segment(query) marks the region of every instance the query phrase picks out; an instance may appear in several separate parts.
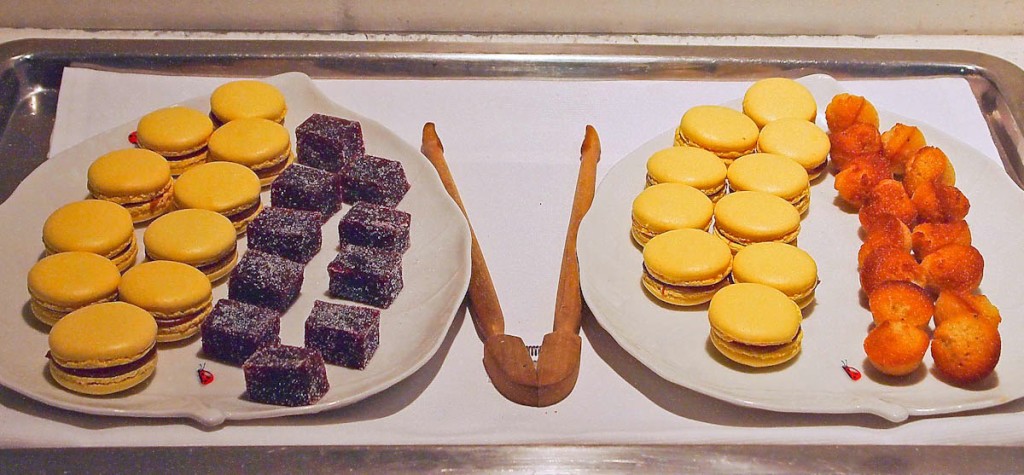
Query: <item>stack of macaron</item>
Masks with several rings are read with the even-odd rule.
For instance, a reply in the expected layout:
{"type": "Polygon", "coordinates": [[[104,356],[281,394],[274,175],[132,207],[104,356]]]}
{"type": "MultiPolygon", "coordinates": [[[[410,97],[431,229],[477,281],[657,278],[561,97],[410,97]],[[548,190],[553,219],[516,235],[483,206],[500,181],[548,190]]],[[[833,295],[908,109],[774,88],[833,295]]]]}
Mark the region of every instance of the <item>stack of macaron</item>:
{"type": "Polygon", "coordinates": [[[150,150],[133,148],[107,153],[94,161],[90,166],[87,173],[87,186],[92,197],[96,199],[111,201],[124,207],[131,215],[134,223],[148,221],[170,210],[173,205],[173,183],[170,165],[164,157],[150,150]]]}
{"type": "Polygon", "coordinates": [[[236,239],[262,210],[261,185],[268,183],[293,160],[289,133],[282,125],[286,111],[283,94],[272,85],[258,81],[238,81],[225,84],[211,96],[211,114],[181,106],[165,107],[142,116],[130,141],[137,147],[111,151],[95,159],[88,169],[86,186],[91,198],[69,203],[55,210],[44,222],[42,233],[46,256],[33,266],[27,278],[32,314],[51,328],[49,372],[57,384],[83,394],[107,394],[131,388],[151,376],[155,367],[155,343],[183,340],[196,335],[212,307],[212,285],[228,276],[237,262],[236,239]],[[135,224],[145,226],[141,245],[136,239],[135,224]],[[136,265],[140,248],[145,249],[146,262],[136,265]],[[230,126],[257,120],[256,126],[230,126]]]}
{"type": "Polygon", "coordinates": [[[249,167],[232,162],[221,161],[203,164],[179,176],[175,183],[173,202],[175,209],[202,209],[219,213],[230,220],[239,236],[244,234],[248,226],[263,209],[260,178],[249,167]]]}
{"type": "Polygon", "coordinates": [[[643,249],[642,287],[656,300],[676,306],[691,306],[710,302],[711,342],[724,356],[740,364],[759,367],[781,364],[800,352],[802,310],[811,304],[818,281],[817,264],[808,253],[796,247],[802,217],[809,209],[811,182],[824,171],[830,145],[827,135],[815,124],[817,104],[805,86],[786,78],[771,78],[755,82],[745,93],[742,111],[720,106],[698,105],[685,112],[675,133],[674,146],[657,152],[647,159],[645,189],[633,200],[630,235],[643,249]],[[699,194],[711,201],[711,216],[706,215],[709,207],[699,194]]]}
{"type": "Polygon", "coordinates": [[[708,316],[710,327],[710,341],[721,354],[733,362],[752,367],[766,367],[778,365],[791,360],[800,352],[803,335],[801,327],[802,316],[799,306],[779,290],[762,284],[754,283],[735,283],[714,295],[708,309],[708,316]]]}
{"type": "Polygon", "coordinates": [[[728,184],[730,191],[762,191],[779,197],[790,203],[801,214],[806,213],[809,207],[810,197],[810,185],[807,173],[804,168],[794,161],[784,156],[766,153],[753,153],[739,158],[729,167],[727,175],[728,184]]]}
{"type": "Polygon", "coordinates": [[[208,115],[194,109],[182,106],[173,106],[148,113],[139,120],[136,131],[137,144],[140,148],[152,151],[166,158],[173,175],[179,175],[192,167],[207,161],[208,143],[214,130],[214,126],[208,115]]]}
{"type": "Polygon", "coordinates": [[[238,80],[225,83],[216,88],[211,95],[210,100],[211,117],[217,125],[222,125],[237,119],[252,118],[263,118],[283,125],[287,111],[287,106],[285,98],[282,92],[272,85],[262,81],[254,80],[238,80]]]}
{"type": "Polygon", "coordinates": [[[239,118],[231,121],[217,128],[209,139],[209,160],[213,162],[222,161],[236,163],[247,167],[256,173],[262,186],[269,186],[296,158],[292,150],[290,133],[284,126],[271,120],[260,118],[239,118]]]}
{"type": "Polygon", "coordinates": [[[678,183],[661,183],[644,189],[632,202],[631,221],[631,234],[634,240],[643,247],[649,240],[664,232],[680,229],[696,229],[707,230],[710,226],[714,208],[713,202],[701,191],[691,186],[678,183]]]}

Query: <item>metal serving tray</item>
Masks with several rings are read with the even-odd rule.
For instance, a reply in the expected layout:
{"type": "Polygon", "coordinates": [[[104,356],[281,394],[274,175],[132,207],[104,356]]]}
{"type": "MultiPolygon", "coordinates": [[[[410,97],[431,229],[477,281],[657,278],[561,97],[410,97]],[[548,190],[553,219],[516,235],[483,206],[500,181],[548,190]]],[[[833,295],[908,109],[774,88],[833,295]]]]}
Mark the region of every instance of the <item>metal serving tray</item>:
{"type": "MultiPolygon", "coordinates": [[[[963,51],[689,46],[493,44],[485,43],[169,40],[21,40],[0,45],[0,203],[8,198],[20,181],[46,158],[64,66],[76,66],[115,71],[173,75],[258,76],[298,70],[316,78],[486,78],[640,80],[738,80],[823,73],[842,79],[933,77],[959,77],[968,80],[1008,174],[1024,189],[1024,72],[1007,61],[979,53],[963,51]]],[[[161,466],[210,471],[247,467],[273,471],[323,471],[326,462],[347,468],[395,471],[504,469],[554,471],[628,470],[633,469],[703,473],[711,471],[803,472],[892,471],[922,473],[953,470],[1012,471],[1024,466],[1024,455],[1020,449],[985,447],[874,447],[820,446],[807,448],[758,446],[634,446],[400,447],[285,447],[108,449],[0,451],[0,470],[60,471],[82,466],[82,460],[103,461],[102,470],[116,472],[161,466]]]]}

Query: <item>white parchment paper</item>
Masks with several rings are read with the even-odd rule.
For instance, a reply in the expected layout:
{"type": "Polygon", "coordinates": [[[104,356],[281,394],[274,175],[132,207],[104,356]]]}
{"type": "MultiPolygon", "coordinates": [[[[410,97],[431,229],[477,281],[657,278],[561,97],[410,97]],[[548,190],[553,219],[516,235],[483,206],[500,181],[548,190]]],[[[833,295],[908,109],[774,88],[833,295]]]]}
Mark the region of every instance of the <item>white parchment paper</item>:
{"type": "MultiPolygon", "coordinates": [[[[491,387],[481,363],[482,347],[466,314],[460,312],[440,353],[415,375],[384,392],[347,408],[316,415],[229,424],[209,431],[183,420],[153,420],[89,416],[53,409],[0,389],[0,446],[121,446],[156,445],[586,443],[987,444],[1024,444],[1024,403],[1018,402],[968,415],[916,418],[897,425],[871,415],[802,415],[740,408],[666,382],[624,352],[592,318],[585,319],[581,372],[575,390],[565,401],[548,408],[521,407],[506,400],[491,387]]],[[[741,96],[749,83],[668,81],[337,80],[316,82],[331,99],[348,108],[377,120],[416,147],[424,121],[436,122],[448,159],[487,259],[507,318],[506,331],[536,344],[550,328],[561,252],[585,124],[597,127],[603,148],[599,179],[615,162],[676,123],[688,106],[729,102],[741,96]]],[[[63,78],[51,154],[151,110],[207,92],[229,79],[131,75],[68,68],[63,78]]],[[[966,81],[955,79],[843,81],[845,90],[869,97],[875,105],[948,132],[995,161],[999,158],[966,81]]]]}

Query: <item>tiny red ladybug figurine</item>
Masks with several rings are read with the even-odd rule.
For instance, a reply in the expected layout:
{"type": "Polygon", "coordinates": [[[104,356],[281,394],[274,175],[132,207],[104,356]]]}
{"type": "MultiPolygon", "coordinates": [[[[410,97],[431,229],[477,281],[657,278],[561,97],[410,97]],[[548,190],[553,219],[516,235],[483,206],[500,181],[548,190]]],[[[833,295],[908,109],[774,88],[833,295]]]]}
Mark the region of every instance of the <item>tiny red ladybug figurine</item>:
{"type": "Polygon", "coordinates": [[[197,370],[199,381],[202,385],[208,385],[214,381],[214,374],[211,372],[205,369],[205,363],[202,363],[197,370]]]}
{"type": "Polygon", "coordinates": [[[128,140],[131,144],[136,145],[138,144],[137,133],[136,131],[132,131],[128,136],[128,140]]]}
{"type": "Polygon", "coordinates": [[[857,369],[847,364],[847,360],[842,360],[842,367],[851,380],[857,381],[862,377],[862,373],[857,369]]]}

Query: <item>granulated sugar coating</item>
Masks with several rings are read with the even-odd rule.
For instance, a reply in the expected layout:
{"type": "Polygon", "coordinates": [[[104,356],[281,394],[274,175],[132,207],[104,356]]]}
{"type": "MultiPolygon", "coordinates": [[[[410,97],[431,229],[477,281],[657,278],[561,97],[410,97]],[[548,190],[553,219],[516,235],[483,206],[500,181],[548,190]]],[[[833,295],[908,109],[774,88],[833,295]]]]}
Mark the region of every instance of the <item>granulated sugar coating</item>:
{"type": "Polygon", "coordinates": [[[384,308],[389,307],[403,287],[401,260],[401,254],[390,251],[346,244],[342,244],[341,253],[328,265],[329,281],[328,294],[335,297],[384,308]]]}
{"type": "Polygon", "coordinates": [[[305,324],[305,346],[318,350],[325,360],[329,363],[355,369],[364,369],[379,346],[379,331],[380,311],[372,308],[337,304],[317,300],[305,324]]]}
{"type": "Polygon", "coordinates": [[[366,202],[357,202],[345,215],[339,223],[339,233],[341,242],[355,245],[381,248],[401,253],[409,248],[409,228],[411,220],[409,213],[391,208],[366,202]]]}
{"type": "Polygon", "coordinates": [[[322,236],[321,229],[322,215],[318,212],[276,207],[266,208],[248,227],[248,244],[249,248],[274,254],[301,263],[307,263],[322,247],[322,236]]]}
{"type": "Polygon", "coordinates": [[[203,323],[201,329],[203,353],[207,356],[235,364],[242,364],[250,356],[260,348],[280,344],[280,313],[273,310],[227,299],[221,299],[216,304],[208,317],[203,323]]]}
{"type": "Polygon", "coordinates": [[[306,210],[320,212],[324,222],[341,209],[343,192],[341,175],[300,164],[294,164],[286,169],[273,183],[271,187],[271,206],[306,210]]]}
{"type": "Polygon", "coordinates": [[[282,345],[263,348],[252,355],[242,366],[249,399],[255,402],[285,406],[299,406],[313,404],[325,395],[329,388],[324,361],[319,352],[313,349],[282,345]]]}
{"type": "Polygon", "coordinates": [[[364,158],[356,160],[342,170],[344,192],[343,197],[345,203],[353,204],[359,201],[364,201],[394,208],[402,199],[410,187],[405,175],[404,169],[399,162],[366,154],[364,158]]]}
{"type": "Polygon", "coordinates": [[[229,298],[283,312],[297,299],[302,285],[304,265],[279,256],[249,248],[232,273],[229,282],[229,298]]]}
{"type": "Polygon", "coordinates": [[[365,149],[360,122],[319,114],[313,114],[295,129],[298,163],[335,173],[340,171],[354,161],[365,156],[365,149]]]}

